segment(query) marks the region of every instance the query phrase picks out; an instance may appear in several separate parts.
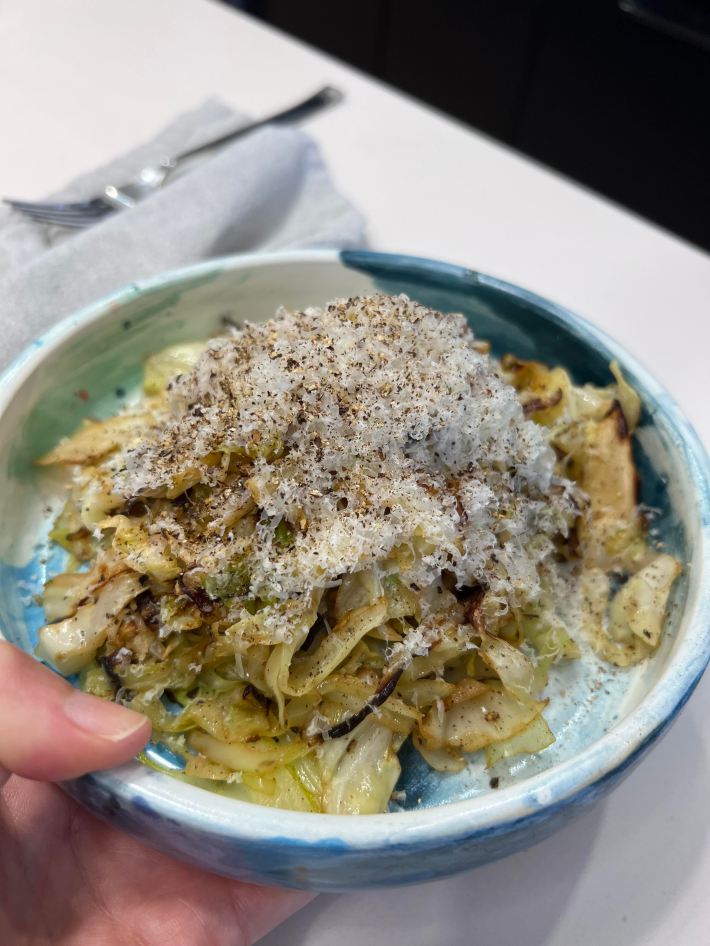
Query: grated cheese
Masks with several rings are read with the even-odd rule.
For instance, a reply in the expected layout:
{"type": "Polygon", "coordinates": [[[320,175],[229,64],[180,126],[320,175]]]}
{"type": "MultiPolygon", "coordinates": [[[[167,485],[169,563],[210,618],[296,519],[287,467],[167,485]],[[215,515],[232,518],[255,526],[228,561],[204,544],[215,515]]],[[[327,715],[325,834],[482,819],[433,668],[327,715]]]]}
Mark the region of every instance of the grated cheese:
{"type": "Polygon", "coordinates": [[[147,438],[125,450],[112,465],[115,490],[123,496],[157,495],[183,481],[207,483],[213,490],[210,507],[218,510],[221,501],[255,504],[257,521],[249,536],[207,528],[190,537],[164,510],[158,526],[178,556],[218,567],[240,555],[248,555],[252,593],[284,600],[317,587],[330,588],[342,574],[377,565],[423,587],[449,569],[459,585],[481,582],[514,602],[534,599],[539,592],[538,565],[550,557],[553,535],[565,532],[573,510],[573,485],[553,474],[555,458],[539,425],[525,419],[516,391],[501,379],[494,361],[478,349],[464,315],[438,313],[403,296],[372,295],[293,313],[282,308],[271,322],[245,325],[231,336],[213,340],[193,370],[171,383],[162,420],[147,438]],[[294,536],[288,548],[279,546],[276,527],[285,520],[294,536]],[[214,456],[236,458],[237,480],[224,461],[214,456]]]}

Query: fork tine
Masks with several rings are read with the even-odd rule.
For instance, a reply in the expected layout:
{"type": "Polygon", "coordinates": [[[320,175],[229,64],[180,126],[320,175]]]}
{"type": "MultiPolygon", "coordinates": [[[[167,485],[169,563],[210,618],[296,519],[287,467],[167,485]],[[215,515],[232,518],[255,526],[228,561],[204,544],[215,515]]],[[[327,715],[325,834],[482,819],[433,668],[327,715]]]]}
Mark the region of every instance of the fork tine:
{"type": "Polygon", "coordinates": [[[90,200],[73,202],[34,202],[3,198],[3,202],[18,210],[25,212],[35,211],[40,212],[94,213],[99,212],[105,213],[110,207],[107,203],[100,199],[95,198],[90,200]]]}
{"type": "Polygon", "coordinates": [[[77,211],[51,210],[38,209],[32,206],[14,208],[19,212],[38,222],[77,228],[89,226],[99,221],[110,212],[110,208],[106,207],[85,212],[77,211]]]}
{"type": "Polygon", "coordinates": [[[101,211],[97,210],[85,211],[44,208],[29,207],[19,207],[13,208],[21,213],[32,216],[36,215],[50,217],[57,219],[87,218],[94,219],[102,216],[108,212],[108,207],[101,211]]]}
{"type": "Polygon", "coordinates": [[[94,215],[73,215],[71,216],[54,213],[20,210],[19,213],[36,222],[59,226],[75,228],[81,228],[90,226],[102,219],[102,216],[94,215]]]}
{"type": "Polygon", "coordinates": [[[90,226],[97,222],[113,210],[112,208],[100,199],[71,203],[50,203],[19,201],[6,199],[5,202],[16,210],[37,222],[51,225],[78,229],[90,226]]]}
{"type": "Polygon", "coordinates": [[[20,211],[26,217],[36,223],[71,229],[82,229],[91,227],[104,218],[100,216],[88,216],[68,218],[60,218],[20,211]]]}
{"type": "Polygon", "coordinates": [[[95,221],[101,218],[95,214],[86,214],[68,213],[31,209],[22,209],[17,212],[33,219],[40,219],[55,222],[85,220],[95,221]]]}

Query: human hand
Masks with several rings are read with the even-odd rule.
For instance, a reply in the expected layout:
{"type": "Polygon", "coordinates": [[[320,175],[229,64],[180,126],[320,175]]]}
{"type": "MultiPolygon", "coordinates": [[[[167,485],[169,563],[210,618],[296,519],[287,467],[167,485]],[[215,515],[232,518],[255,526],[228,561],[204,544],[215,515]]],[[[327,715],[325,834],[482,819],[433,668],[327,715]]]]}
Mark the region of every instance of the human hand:
{"type": "Polygon", "coordinates": [[[308,901],[311,893],[254,886],[221,878],[170,859],[96,819],[49,782],[120,764],[139,752],[150,736],[150,721],[129,709],[84,694],[13,646],[0,641],[0,942],[5,946],[225,946],[248,946],[308,901]]]}

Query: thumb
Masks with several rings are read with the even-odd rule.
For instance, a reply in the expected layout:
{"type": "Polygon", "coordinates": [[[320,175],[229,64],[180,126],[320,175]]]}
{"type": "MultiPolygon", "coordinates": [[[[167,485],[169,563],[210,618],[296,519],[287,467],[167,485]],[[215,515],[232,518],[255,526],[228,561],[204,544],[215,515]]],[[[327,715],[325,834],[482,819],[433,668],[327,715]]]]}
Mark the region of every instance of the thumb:
{"type": "Polygon", "coordinates": [[[151,726],[148,719],[133,711],[76,690],[70,684],[28,655],[8,643],[0,641],[0,781],[4,771],[32,779],[58,781],[74,777],[92,770],[108,768],[128,760],[142,748],[150,737],[151,726]]]}

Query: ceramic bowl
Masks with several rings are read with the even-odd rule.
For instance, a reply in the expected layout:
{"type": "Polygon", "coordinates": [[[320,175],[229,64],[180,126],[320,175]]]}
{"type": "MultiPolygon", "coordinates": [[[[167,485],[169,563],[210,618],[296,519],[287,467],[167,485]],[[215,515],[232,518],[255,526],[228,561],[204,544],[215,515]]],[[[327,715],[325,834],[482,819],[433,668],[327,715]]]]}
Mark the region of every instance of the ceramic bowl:
{"type": "Polygon", "coordinates": [[[402,806],[383,815],[346,817],[281,811],[224,797],[137,763],[67,782],[65,790],[100,816],[165,852],[211,870],[250,881],[329,891],[425,881],[485,863],[539,841],[612,789],[667,728],[690,695],[710,657],[710,573],[706,565],[710,509],[708,461],[692,429],[661,385],[611,339],[577,316],[529,292],[471,270],[427,260],[365,252],[307,251],[220,259],[138,283],[68,318],[35,342],[3,376],[0,388],[0,627],[7,638],[31,653],[43,615],[33,598],[48,575],[62,569],[56,552],[47,547],[48,509],[57,496],[32,461],[86,417],[110,415],[139,382],[143,357],[170,343],[204,337],[218,329],[225,315],[258,320],[271,316],[280,303],[295,308],[370,291],[403,292],[436,309],[465,312],[477,336],[490,340],[495,350],[565,365],[577,381],[609,383],[608,363],[615,357],[643,399],[644,411],[635,446],[643,502],[661,511],[653,525],[663,542],[688,565],[674,590],[664,641],[658,653],[644,665],[622,672],[574,661],[553,676],[548,720],[557,738],[553,746],[536,755],[502,762],[487,772],[476,755],[463,773],[444,775],[430,771],[414,753],[403,752],[402,806]]]}

